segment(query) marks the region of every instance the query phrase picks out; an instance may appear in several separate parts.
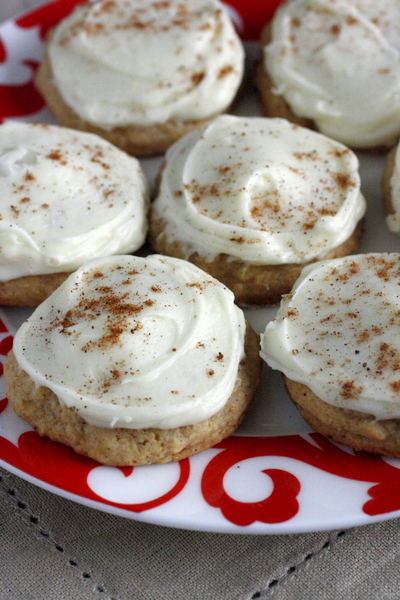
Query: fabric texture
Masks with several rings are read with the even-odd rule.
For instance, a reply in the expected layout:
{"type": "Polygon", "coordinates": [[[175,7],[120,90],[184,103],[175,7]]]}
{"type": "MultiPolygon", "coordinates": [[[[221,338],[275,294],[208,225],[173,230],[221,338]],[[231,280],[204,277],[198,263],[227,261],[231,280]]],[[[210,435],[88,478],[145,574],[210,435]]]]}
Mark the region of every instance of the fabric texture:
{"type": "Polygon", "coordinates": [[[2,565],[0,572],[0,597],[5,600],[261,600],[272,598],[279,600],[327,600],[343,598],[347,600],[384,600],[398,597],[400,544],[398,519],[352,529],[304,534],[261,536],[200,533],[151,525],[107,514],[53,494],[0,469],[0,557],[2,565]]]}

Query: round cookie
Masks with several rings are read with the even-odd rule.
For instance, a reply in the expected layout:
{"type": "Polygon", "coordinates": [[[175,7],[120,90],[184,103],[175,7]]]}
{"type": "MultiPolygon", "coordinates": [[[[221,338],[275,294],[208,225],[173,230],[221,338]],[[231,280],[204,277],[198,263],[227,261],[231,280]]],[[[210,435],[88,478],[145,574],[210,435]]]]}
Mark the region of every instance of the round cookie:
{"type": "Polygon", "coordinates": [[[117,146],[136,156],[149,156],[161,154],[178,138],[201,125],[214,116],[229,109],[241,85],[244,71],[244,49],[236,33],[226,7],[218,0],[196,0],[187,4],[177,0],[165,2],[148,2],[144,0],[98,0],[93,3],[80,5],[54,29],[47,41],[44,59],[37,73],[35,83],[50,108],[61,124],[101,135],[117,146]]]}
{"type": "Polygon", "coordinates": [[[316,431],[323,435],[332,439],[336,442],[349,446],[358,451],[363,451],[375,454],[399,458],[400,454],[400,428],[399,419],[390,419],[378,422],[372,414],[365,414],[354,410],[337,407],[329,404],[320,399],[305,385],[289,379],[284,376],[284,384],[289,396],[298,409],[303,419],[316,431]]]}
{"type": "Polygon", "coordinates": [[[399,373],[400,365],[398,284],[400,272],[400,254],[388,253],[372,253],[323,262],[305,268],[290,294],[283,298],[276,319],[268,324],[261,338],[261,355],[272,368],[282,371],[287,392],[305,420],[319,433],[358,450],[400,458],[400,384],[399,373]]]}
{"type": "Polygon", "coordinates": [[[253,81],[258,92],[262,110],[265,115],[271,118],[281,118],[286,119],[295,124],[312,129],[316,129],[312,120],[295,114],[287,102],[282,94],[277,93],[277,89],[274,84],[264,64],[264,54],[265,48],[271,41],[271,23],[268,23],[262,30],[260,40],[261,54],[254,66],[254,74],[253,81]]]}
{"type": "Polygon", "coordinates": [[[91,258],[111,254],[134,252],[143,245],[147,231],[147,217],[149,202],[149,185],[138,161],[98,136],[52,125],[10,122],[0,126],[0,305],[36,307],[57,288],[71,272],[91,258]]]}
{"type": "Polygon", "coordinates": [[[38,275],[31,275],[20,277],[7,281],[0,282],[0,305],[12,307],[29,307],[33,308],[37,306],[52,294],[65,280],[69,276],[70,272],[63,272],[59,273],[38,275]]]}
{"type": "Polygon", "coordinates": [[[70,446],[77,452],[111,466],[140,465],[180,460],[215,444],[231,434],[241,422],[257,386],[260,374],[259,337],[245,321],[243,313],[234,303],[232,293],[217,281],[185,261],[157,256],[146,257],[121,256],[91,261],[74,274],[45,302],[41,305],[16,334],[13,348],[5,364],[8,396],[17,414],[31,423],[39,433],[70,446]]]}
{"type": "Polygon", "coordinates": [[[282,116],[302,125],[314,128],[352,148],[384,152],[396,143],[400,132],[400,103],[397,99],[397,90],[400,79],[400,63],[398,57],[398,40],[400,29],[400,9],[396,0],[384,0],[378,3],[373,0],[345,0],[339,3],[334,0],[295,0],[279,6],[271,23],[266,26],[261,37],[262,56],[256,68],[255,79],[265,114],[271,117],[282,116]]]}
{"type": "Polygon", "coordinates": [[[178,141],[167,152],[160,176],[157,197],[150,207],[149,242],[157,252],[189,260],[221,281],[233,291],[238,304],[259,305],[273,303],[290,290],[305,264],[318,260],[346,255],[357,248],[366,203],[361,193],[357,158],[348,148],[315,132],[294,125],[283,119],[250,118],[222,115],[198,132],[194,132],[178,141]]]}

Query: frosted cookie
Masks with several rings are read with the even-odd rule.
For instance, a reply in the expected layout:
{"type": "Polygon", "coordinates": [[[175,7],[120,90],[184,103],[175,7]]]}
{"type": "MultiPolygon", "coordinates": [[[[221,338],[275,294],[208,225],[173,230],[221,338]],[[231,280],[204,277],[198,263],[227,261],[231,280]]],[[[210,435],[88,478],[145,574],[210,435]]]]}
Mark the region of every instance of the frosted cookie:
{"type": "Polygon", "coordinates": [[[0,305],[37,306],[74,270],[91,258],[112,254],[134,252],[142,246],[146,237],[149,196],[148,183],[138,161],[96,135],[48,125],[9,122],[0,126],[0,305]]]}
{"type": "Polygon", "coordinates": [[[287,391],[303,417],[315,430],[339,443],[344,443],[356,449],[400,458],[400,338],[398,329],[400,325],[399,283],[400,273],[400,254],[383,253],[359,255],[320,263],[305,268],[290,294],[283,298],[275,320],[268,324],[261,338],[261,355],[272,368],[284,373],[287,391]]]}
{"type": "Polygon", "coordinates": [[[36,85],[60,123],[74,128],[93,131],[130,153],[139,156],[160,154],[178,138],[216,115],[229,109],[242,82],[244,69],[244,48],[236,33],[226,7],[218,0],[193,0],[189,3],[176,0],[150,2],[146,0],[99,0],[93,3],[80,5],[56,27],[48,41],[45,58],[37,73],[36,85]]]}
{"type": "Polygon", "coordinates": [[[233,294],[223,285],[186,261],[153,255],[148,257],[119,256],[93,260],[76,271],[44,302],[22,326],[15,336],[13,349],[5,366],[8,397],[18,415],[31,423],[39,433],[70,446],[77,452],[109,465],[122,466],[179,460],[209,447],[231,434],[240,423],[258,383],[260,368],[259,337],[246,323],[243,312],[234,304],[233,294]]]}
{"type": "Polygon", "coordinates": [[[222,115],[199,131],[188,134],[168,150],[160,178],[158,194],[150,213],[149,238],[152,247],[158,252],[187,259],[207,271],[230,288],[240,304],[263,304],[277,302],[283,293],[288,293],[305,263],[348,254],[357,247],[361,220],[365,211],[365,201],[361,193],[357,158],[348,148],[317,133],[280,119],[250,118],[222,115]]]}
{"type": "Polygon", "coordinates": [[[261,40],[263,54],[256,71],[256,84],[260,91],[262,103],[267,116],[288,118],[303,125],[314,127],[326,135],[338,140],[352,148],[381,150],[392,146],[398,138],[400,131],[400,98],[397,91],[400,84],[400,4],[395,0],[295,0],[284,3],[275,13],[272,23],[266,27],[261,40]]]}

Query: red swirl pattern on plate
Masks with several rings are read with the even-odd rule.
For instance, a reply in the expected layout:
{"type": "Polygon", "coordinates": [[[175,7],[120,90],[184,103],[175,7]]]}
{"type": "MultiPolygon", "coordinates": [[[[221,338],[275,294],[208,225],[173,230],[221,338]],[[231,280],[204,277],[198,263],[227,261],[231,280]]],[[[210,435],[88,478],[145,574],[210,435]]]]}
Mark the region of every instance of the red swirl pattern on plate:
{"type": "Polygon", "coordinates": [[[265,456],[274,456],[285,457],[297,460],[331,474],[356,481],[370,482],[374,484],[369,490],[370,499],[360,509],[366,514],[374,516],[400,510],[400,470],[392,466],[381,458],[370,454],[358,452],[353,454],[342,449],[319,434],[312,432],[310,441],[298,435],[260,438],[244,437],[232,437],[215,446],[224,450],[208,463],[202,478],[202,494],[209,504],[220,509],[225,518],[237,525],[246,526],[258,521],[264,523],[277,523],[286,521],[295,516],[299,507],[297,496],[300,490],[300,483],[294,475],[287,471],[270,469],[263,472],[271,477],[274,487],[270,496],[261,502],[253,503],[240,502],[230,497],[224,489],[223,479],[229,469],[239,462],[251,458],[265,456]]]}
{"type": "MultiPolygon", "coordinates": [[[[18,85],[8,85],[0,84],[0,122],[7,119],[25,116],[36,113],[44,107],[44,103],[41,97],[35,89],[33,85],[32,78],[28,82],[18,85]]],[[[33,75],[37,67],[37,63],[29,63],[25,60],[23,64],[30,68],[33,75]]]]}
{"type": "MultiPolygon", "coordinates": [[[[31,60],[22,60],[20,64],[28,67],[29,79],[21,83],[9,85],[5,83],[0,83],[0,122],[6,119],[32,115],[44,108],[45,104],[42,98],[35,88],[33,82],[34,75],[38,66],[38,62],[31,60]]],[[[49,28],[53,26],[62,18],[70,13],[79,0],[58,0],[50,4],[40,7],[15,20],[15,24],[22,29],[38,28],[40,37],[44,38],[49,28]]],[[[0,35],[0,63],[6,63],[9,59],[9,55],[6,44],[0,35]]]]}
{"type": "MultiPolygon", "coordinates": [[[[6,398],[4,398],[0,400],[0,414],[7,408],[8,404],[8,399],[6,398]]],[[[1,375],[3,375],[3,368],[1,368],[1,375]]],[[[1,441],[1,437],[0,435],[0,439],[1,441]]],[[[3,367],[3,365],[0,366],[3,367]]]]}
{"type": "Polygon", "coordinates": [[[26,28],[39,27],[40,33],[40,37],[44,39],[49,29],[55,25],[63,18],[70,14],[75,7],[76,6],[83,3],[88,0],[56,0],[35,9],[16,19],[16,24],[22,28],[26,28]]]}
{"type": "MultiPolygon", "coordinates": [[[[177,483],[166,493],[147,502],[130,504],[120,504],[116,502],[111,502],[93,492],[88,483],[88,474],[100,464],[92,459],[77,454],[70,448],[62,444],[40,436],[35,431],[29,431],[21,434],[18,441],[18,447],[0,435],[0,458],[10,465],[31,476],[56,488],[73,494],[79,497],[124,509],[135,513],[139,513],[162,505],[170,501],[180,493],[187,483],[190,473],[190,465],[187,459],[180,462],[180,475],[177,483]]],[[[120,469],[125,476],[131,475],[133,471],[132,467],[120,469]]],[[[0,414],[3,406],[0,401],[0,414]]]]}
{"type": "Polygon", "coordinates": [[[241,17],[243,24],[243,29],[239,28],[239,33],[243,39],[249,41],[258,40],[262,29],[267,22],[271,19],[278,6],[283,0],[231,0],[225,4],[236,10],[241,17]]]}
{"type": "Polygon", "coordinates": [[[11,349],[12,347],[13,340],[12,336],[8,336],[1,340],[0,343],[0,355],[5,356],[6,356],[11,349]]]}
{"type": "Polygon", "coordinates": [[[6,61],[7,59],[7,54],[5,46],[2,40],[0,38],[0,63],[2,63],[6,61]]]}
{"type": "MultiPolygon", "coordinates": [[[[224,519],[243,528],[257,521],[265,524],[282,523],[294,517],[299,509],[298,494],[302,484],[289,470],[277,469],[267,469],[263,471],[273,481],[273,491],[266,499],[252,503],[240,502],[227,495],[222,482],[227,471],[237,463],[249,458],[268,456],[286,457],[301,461],[318,469],[348,479],[373,483],[369,491],[371,498],[360,508],[366,515],[374,516],[400,510],[400,470],[392,466],[379,457],[362,453],[349,454],[317,433],[309,435],[317,446],[298,435],[266,438],[232,437],[215,446],[223,451],[208,461],[201,478],[201,492],[204,499],[210,506],[220,510],[224,519]]],[[[20,434],[17,446],[0,435],[0,458],[10,465],[29,475],[58,489],[67,491],[83,499],[91,500],[137,513],[153,509],[169,502],[183,492],[191,476],[190,462],[187,458],[179,463],[180,471],[179,479],[168,492],[147,502],[128,504],[109,501],[94,493],[88,484],[88,475],[100,463],[77,454],[67,446],[39,436],[34,430],[20,434]]],[[[6,398],[0,401],[0,414],[5,411],[8,403],[6,398]]],[[[126,477],[131,475],[134,469],[130,467],[120,469],[126,477]]],[[[154,467],[154,478],[158,475],[154,467]]]]}

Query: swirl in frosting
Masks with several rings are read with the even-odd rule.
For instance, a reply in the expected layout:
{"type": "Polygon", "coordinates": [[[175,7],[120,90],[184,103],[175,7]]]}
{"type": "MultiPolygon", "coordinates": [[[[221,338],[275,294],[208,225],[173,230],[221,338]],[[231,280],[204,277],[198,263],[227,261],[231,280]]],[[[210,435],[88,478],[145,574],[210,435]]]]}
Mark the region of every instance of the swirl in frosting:
{"type": "Polygon", "coordinates": [[[86,260],[103,255],[133,252],[143,244],[146,236],[149,195],[148,183],[139,162],[96,135],[50,125],[9,122],[0,127],[0,282],[24,276],[70,271],[82,265],[86,260]]]}
{"type": "Polygon", "coordinates": [[[275,320],[268,324],[261,338],[261,355],[272,368],[282,371],[289,379],[305,384],[321,399],[332,405],[374,415],[379,420],[400,418],[400,347],[398,329],[400,325],[399,283],[400,271],[400,253],[372,253],[317,263],[304,268],[291,293],[284,297],[275,320]]]}
{"type": "Polygon", "coordinates": [[[393,142],[400,133],[400,6],[396,0],[300,0],[286,2],[277,12],[273,21],[271,42],[265,48],[264,65],[272,79],[277,93],[283,96],[297,116],[313,119],[320,131],[352,147],[370,147],[393,142]]]}
{"type": "Polygon", "coordinates": [[[152,206],[151,219],[160,219],[165,225],[162,234],[173,240],[179,240],[187,250],[187,258],[194,250],[211,258],[221,253],[239,258],[251,264],[268,264],[301,263],[321,257],[350,237],[365,212],[365,201],[361,193],[357,159],[354,153],[344,146],[320,134],[279,119],[223,115],[215,119],[203,129],[189,134],[174,144],[167,152],[157,199],[152,206]]]}
{"type": "Polygon", "coordinates": [[[219,411],[229,398],[235,386],[239,364],[244,354],[245,321],[243,313],[234,303],[233,294],[222,284],[186,261],[155,255],[144,258],[129,256],[117,256],[92,260],[71,275],[33,314],[21,327],[15,336],[13,350],[18,364],[37,385],[50,388],[62,404],[77,412],[88,423],[102,427],[145,428],[151,427],[170,428],[201,422],[219,411]]]}
{"type": "Polygon", "coordinates": [[[177,0],[158,1],[136,0],[100,0],[92,4],[80,6],[57,27],[49,43],[49,56],[56,85],[64,100],[82,119],[105,130],[131,125],[147,126],[172,120],[186,121],[203,119],[226,110],[234,98],[242,80],[244,65],[244,51],[225,6],[218,0],[192,0],[188,2],[177,0]]]}

